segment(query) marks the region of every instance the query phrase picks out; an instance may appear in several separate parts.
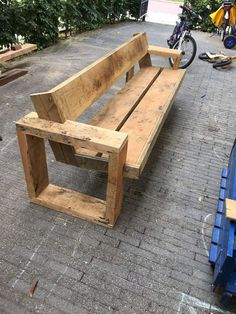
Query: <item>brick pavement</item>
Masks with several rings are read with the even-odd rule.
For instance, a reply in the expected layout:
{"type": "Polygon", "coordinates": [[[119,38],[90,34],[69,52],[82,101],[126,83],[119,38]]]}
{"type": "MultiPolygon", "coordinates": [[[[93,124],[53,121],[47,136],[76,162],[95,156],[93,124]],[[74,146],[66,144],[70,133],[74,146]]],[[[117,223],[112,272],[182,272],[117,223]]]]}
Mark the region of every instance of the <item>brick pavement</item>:
{"type": "MultiPolygon", "coordinates": [[[[4,140],[0,142],[0,295],[0,313],[178,313],[227,313],[219,307],[219,297],[211,291],[212,271],[208,263],[206,248],[209,243],[217,201],[221,168],[225,166],[236,132],[235,86],[236,68],[218,71],[196,59],[194,63],[188,70],[187,76],[155,146],[140,181],[125,180],[124,211],[112,231],[29,203],[27,196],[15,133],[14,122],[33,109],[29,96],[32,92],[46,91],[139,31],[146,31],[151,44],[166,45],[166,39],[172,31],[172,27],[149,23],[126,23],[77,36],[12,64],[29,69],[29,74],[0,88],[0,134],[4,140]],[[35,280],[39,280],[33,299],[29,297],[29,291],[35,280]]],[[[48,159],[51,181],[99,196],[104,196],[106,179],[102,174],[57,164],[51,153],[48,159]]],[[[210,38],[208,34],[194,33],[198,43],[199,51],[217,51],[221,46],[219,38],[210,38]]],[[[84,122],[115,91],[115,87],[81,118],[84,122]]]]}

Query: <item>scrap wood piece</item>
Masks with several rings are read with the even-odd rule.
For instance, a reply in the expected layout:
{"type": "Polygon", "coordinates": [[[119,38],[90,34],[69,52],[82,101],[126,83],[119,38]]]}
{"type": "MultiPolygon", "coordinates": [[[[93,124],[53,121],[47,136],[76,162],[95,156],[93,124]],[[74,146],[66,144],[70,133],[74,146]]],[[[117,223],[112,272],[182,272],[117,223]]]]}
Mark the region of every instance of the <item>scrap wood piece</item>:
{"type": "Polygon", "coordinates": [[[0,54],[0,64],[6,61],[8,61],[33,51],[36,50],[37,50],[37,45],[33,44],[24,44],[21,49],[17,50],[10,50],[2,54],[0,54]]]}
{"type": "Polygon", "coordinates": [[[226,206],[226,217],[229,219],[236,221],[236,202],[235,200],[226,198],[225,200],[226,206]]]}
{"type": "Polygon", "coordinates": [[[28,73],[28,71],[27,70],[17,69],[12,69],[14,70],[10,70],[6,72],[1,75],[0,76],[0,86],[2,86],[28,73]]]}
{"type": "Polygon", "coordinates": [[[34,282],[33,283],[29,291],[29,296],[32,297],[33,297],[35,291],[38,285],[39,279],[34,282]]]}

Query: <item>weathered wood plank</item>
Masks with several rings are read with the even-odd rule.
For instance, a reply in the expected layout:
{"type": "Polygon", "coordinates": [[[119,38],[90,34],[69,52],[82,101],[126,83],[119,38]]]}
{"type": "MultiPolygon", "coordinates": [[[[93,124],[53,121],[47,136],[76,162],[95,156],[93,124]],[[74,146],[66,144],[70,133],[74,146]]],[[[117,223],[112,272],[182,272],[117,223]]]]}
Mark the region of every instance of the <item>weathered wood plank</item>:
{"type": "Polygon", "coordinates": [[[174,69],[178,69],[180,61],[181,53],[181,51],[180,50],[172,49],[161,47],[149,45],[148,51],[150,55],[151,54],[164,57],[172,58],[174,59],[174,63],[173,67],[174,69]]]}
{"type": "Polygon", "coordinates": [[[118,154],[112,154],[109,156],[108,173],[107,193],[106,196],[106,217],[110,224],[114,225],[116,221],[120,214],[123,198],[123,175],[124,165],[126,160],[127,150],[127,143],[118,154]]]}
{"type": "Polygon", "coordinates": [[[100,199],[90,196],[83,194],[79,192],[68,189],[50,184],[37,198],[32,199],[32,202],[67,214],[83,219],[97,223],[100,223],[104,225],[104,223],[102,222],[105,216],[106,208],[106,202],[100,199]]]}
{"type": "Polygon", "coordinates": [[[128,72],[126,74],[126,82],[128,82],[134,75],[135,70],[135,66],[132,66],[128,72]]]}
{"type": "Polygon", "coordinates": [[[136,108],[121,129],[121,132],[128,133],[128,150],[126,163],[130,164],[139,165],[139,167],[143,168],[149,155],[162,126],[165,120],[177,93],[185,74],[185,70],[180,70],[164,69],[136,108]]]}
{"type": "Polygon", "coordinates": [[[97,127],[72,121],[67,121],[63,124],[58,123],[41,119],[38,118],[36,113],[33,112],[18,121],[16,124],[19,129],[30,135],[73,146],[80,146],[84,148],[102,152],[107,153],[119,153],[127,141],[127,134],[97,127]]]}
{"type": "Polygon", "coordinates": [[[148,50],[149,54],[154,55],[166,57],[176,58],[180,58],[181,54],[181,51],[179,50],[173,49],[162,47],[155,46],[151,45],[149,45],[148,50]]]}
{"type": "Polygon", "coordinates": [[[147,53],[144,57],[139,60],[139,65],[141,69],[147,67],[151,67],[152,65],[152,63],[151,58],[149,53],[147,53]]]}
{"type": "Polygon", "coordinates": [[[40,138],[28,135],[23,132],[17,127],[17,133],[20,150],[23,164],[28,193],[31,199],[36,197],[46,188],[49,182],[46,157],[45,153],[44,140],[40,138]]]}
{"type": "Polygon", "coordinates": [[[229,219],[236,221],[236,200],[234,200],[226,198],[225,202],[226,208],[226,217],[229,219]]]}
{"type": "MultiPolygon", "coordinates": [[[[161,69],[157,67],[148,67],[142,69],[134,76],[127,83],[96,115],[89,123],[89,124],[100,127],[113,130],[119,130],[122,126],[148,90],[161,71],[161,69]]],[[[92,167],[93,158],[96,158],[97,152],[87,151],[76,146],[76,155],[86,155],[92,157],[90,164],[92,167]]],[[[77,162],[80,160],[77,158],[77,162]]]]}
{"type": "MultiPolygon", "coordinates": [[[[31,99],[38,114],[39,118],[60,123],[64,123],[66,120],[64,115],[57,106],[54,101],[53,96],[49,91],[48,93],[31,95],[31,99]]],[[[51,147],[55,156],[56,160],[68,164],[77,165],[75,157],[75,149],[71,146],[53,142],[54,141],[49,141],[51,147]]]]}
{"type": "Polygon", "coordinates": [[[144,96],[159,74],[161,69],[157,67],[148,67],[142,69],[125,85],[123,89],[116,94],[89,123],[92,125],[109,129],[115,130],[119,130],[144,96]]]}
{"type": "Polygon", "coordinates": [[[0,63],[8,61],[33,51],[37,49],[37,46],[34,44],[24,44],[21,49],[17,50],[10,50],[2,54],[0,54],[0,63]]]}
{"type": "Polygon", "coordinates": [[[29,72],[27,70],[17,69],[12,69],[14,70],[10,70],[6,72],[1,75],[0,76],[0,86],[2,86],[22,76],[23,76],[29,72]]]}
{"type": "Polygon", "coordinates": [[[136,63],[145,55],[146,55],[148,47],[146,35],[145,33],[141,33],[134,37],[119,47],[109,53],[92,64],[54,88],[49,92],[53,95],[53,99],[59,109],[60,112],[63,112],[65,119],[74,120],[82,113],[111,86],[118,79],[123,75],[136,63]]]}

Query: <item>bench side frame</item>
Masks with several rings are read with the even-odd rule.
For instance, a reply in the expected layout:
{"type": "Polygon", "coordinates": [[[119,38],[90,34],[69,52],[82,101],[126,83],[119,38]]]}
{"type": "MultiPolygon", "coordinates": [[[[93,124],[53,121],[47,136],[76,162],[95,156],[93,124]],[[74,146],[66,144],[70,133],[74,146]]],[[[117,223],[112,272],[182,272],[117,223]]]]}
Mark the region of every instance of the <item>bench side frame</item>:
{"type": "Polygon", "coordinates": [[[127,148],[127,135],[120,132],[105,130],[98,128],[70,121],[64,124],[54,123],[38,118],[36,113],[31,113],[16,123],[18,139],[24,170],[28,192],[31,202],[77,217],[91,221],[111,228],[115,223],[120,213],[123,199],[123,168],[126,160],[127,148]],[[106,201],[71,190],[50,184],[49,179],[44,140],[50,139],[56,142],[71,145],[79,142],[85,149],[96,149],[109,155],[108,168],[108,180],[106,194],[106,201]],[[85,130],[87,130],[88,137],[83,135],[85,130]]]}

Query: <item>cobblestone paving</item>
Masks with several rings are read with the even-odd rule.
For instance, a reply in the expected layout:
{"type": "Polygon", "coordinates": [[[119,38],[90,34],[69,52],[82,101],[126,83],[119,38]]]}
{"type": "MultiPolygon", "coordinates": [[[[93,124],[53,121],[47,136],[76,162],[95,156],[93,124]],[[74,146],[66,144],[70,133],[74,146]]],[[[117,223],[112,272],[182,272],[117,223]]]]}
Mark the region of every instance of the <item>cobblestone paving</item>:
{"type": "MultiPolygon", "coordinates": [[[[0,313],[178,313],[226,313],[226,309],[221,308],[218,296],[211,291],[212,271],[208,263],[207,253],[217,202],[221,169],[226,164],[236,132],[235,85],[236,67],[217,71],[210,65],[196,59],[188,71],[186,78],[139,181],[126,180],[123,212],[113,230],[107,230],[102,227],[29,203],[15,133],[14,121],[33,110],[29,94],[47,90],[98,58],[139,31],[147,31],[150,44],[166,45],[166,39],[172,31],[172,27],[149,23],[127,23],[84,34],[17,61],[13,65],[29,69],[29,74],[0,88],[0,134],[3,139],[0,145],[0,313]],[[29,296],[30,287],[39,279],[33,298],[29,296]]],[[[55,163],[53,155],[49,153],[50,180],[55,183],[99,196],[104,196],[106,178],[98,173],[79,169],[55,163]]],[[[220,39],[201,33],[193,33],[198,43],[199,52],[216,51],[221,47],[220,39]]],[[[81,119],[85,120],[102,105],[121,83],[119,83],[81,119]]],[[[162,64],[169,64],[164,60],[162,64]]]]}

